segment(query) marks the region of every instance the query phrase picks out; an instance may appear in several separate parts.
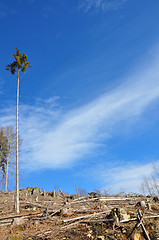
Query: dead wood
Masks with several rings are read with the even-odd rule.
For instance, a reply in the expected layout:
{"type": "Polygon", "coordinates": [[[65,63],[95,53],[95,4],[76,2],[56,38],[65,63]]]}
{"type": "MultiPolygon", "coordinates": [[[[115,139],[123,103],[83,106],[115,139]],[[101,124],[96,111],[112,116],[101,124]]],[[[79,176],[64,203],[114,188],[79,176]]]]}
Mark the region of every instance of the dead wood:
{"type": "Polygon", "coordinates": [[[60,210],[62,209],[59,209],[54,212],[55,213],[50,214],[51,217],[58,213],[60,213],[60,210]]]}
{"type": "Polygon", "coordinates": [[[75,222],[62,227],[60,228],[62,229],[71,227],[80,223],[82,222],[80,221],[76,222],[75,222]]]}
{"type": "Polygon", "coordinates": [[[113,219],[99,219],[97,220],[92,220],[80,221],[80,223],[91,223],[104,222],[112,222],[115,220],[113,219]]]}
{"type": "Polygon", "coordinates": [[[62,220],[62,222],[67,223],[65,222],[73,221],[84,218],[89,218],[93,217],[97,215],[99,215],[110,212],[110,210],[108,210],[106,211],[100,212],[92,214],[80,216],[80,217],[71,218],[71,219],[62,220]]]}
{"type": "Polygon", "coordinates": [[[41,213],[32,213],[34,214],[30,214],[16,215],[8,216],[4,217],[0,217],[0,221],[7,219],[11,219],[23,217],[31,217],[36,215],[37,216],[43,214],[41,213]]]}
{"type": "Polygon", "coordinates": [[[84,196],[82,197],[78,197],[78,198],[73,200],[72,202],[80,201],[82,199],[88,199],[88,197],[84,196]]]}
{"type": "MultiPolygon", "coordinates": [[[[138,216],[137,217],[140,222],[140,225],[141,225],[142,229],[147,240],[151,240],[146,230],[145,227],[142,221],[143,220],[143,215],[142,215],[140,210],[138,211],[138,216]]],[[[144,214],[144,213],[143,214],[144,214]]]]}
{"type": "MultiPolygon", "coordinates": [[[[136,219],[138,218],[131,218],[133,219],[128,219],[122,220],[119,222],[124,223],[134,221],[138,220],[136,219]]],[[[143,219],[148,219],[155,218],[159,218],[159,215],[154,215],[152,216],[144,216],[143,219]]]]}
{"type": "Polygon", "coordinates": [[[106,197],[100,196],[91,198],[89,197],[78,197],[75,195],[65,195],[62,191],[54,196],[47,194],[39,195],[37,202],[35,196],[30,196],[24,197],[21,201],[21,214],[17,215],[13,214],[13,194],[7,195],[1,194],[0,203],[1,207],[0,210],[1,214],[0,223],[0,234],[4,234],[1,239],[6,239],[10,235],[9,231],[12,231],[12,234],[19,238],[24,236],[28,239],[42,239],[47,236],[47,239],[85,239],[89,239],[89,235],[92,239],[98,239],[98,236],[102,236],[106,239],[126,239],[126,237],[134,227],[134,225],[138,225],[138,233],[143,232],[146,240],[150,240],[150,238],[146,237],[146,232],[150,235],[152,239],[156,239],[158,230],[159,216],[159,203],[152,202],[152,206],[151,211],[147,212],[142,217],[136,214],[137,209],[136,202],[143,201],[147,202],[152,200],[145,197],[106,197]],[[127,212],[127,217],[121,218],[119,217],[119,227],[113,217],[105,218],[113,208],[123,209],[127,212]],[[15,225],[10,228],[6,226],[11,224],[15,218],[25,219],[25,222],[21,224],[21,228],[18,228],[15,220],[15,225]],[[66,213],[60,214],[61,209],[67,209],[66,213]],[[40,208],[35,213],[33,207],[40,208]],[[30,205],[28,209],[24,208],[26,204],[30,205]],[[113,223],[116,224],[114,231],[113,229],[113,223]],[[9,233],[5,233],[6,230],[9,233]]]}
{"type": "Polygon", "coordinates": [[[62,191],[63,190],[59,190],[63,198],[65,199],[66,196],[65,195],[62,191]]]}
{"type": "Polygon", "coordinates": [[[50,202],[47,207],[44,211],[42,215],[42,217],[46,217],[47,219],[49,207],[50,207],[50,202]]]}
{"type": "Polygon", "coordinates": [[[47,207],[42,205],[41,205],[31,202],[29,202],[23,201],[23,204],[28,204],[36,207],[39,208],[45,209],[47,207]]]}
{"type": "Polygon", "coordinates": [[[138,220],[134,227],[130,233],[128,237],[128,239],[139,226],[140,226],[143,219],[143,214],[140,216],[139,217],[139,213],[136,219],[138,220]]]}

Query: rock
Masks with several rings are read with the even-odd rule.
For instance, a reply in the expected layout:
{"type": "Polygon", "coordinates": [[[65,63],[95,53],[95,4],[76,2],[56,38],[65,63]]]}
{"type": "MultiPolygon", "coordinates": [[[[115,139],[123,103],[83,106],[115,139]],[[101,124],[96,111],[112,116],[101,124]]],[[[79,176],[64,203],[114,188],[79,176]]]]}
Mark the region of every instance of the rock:
{"type": "Polygon", "coordinates": [[[62,208],[60,211],[60,215],[71,215],[72,213],[71,209],[67,208],[62,208]]]}
{"type": "Polygon", "coordinates": [[[140,201],[138,202],[137,202],[136,206],[142,208],[140,209],[145,209],[146,208],[146,204],[145,201],[140,201]]]}
{"type": "Polygon", "coordinates": [[[116,220],[117,222],[123,220],[130,219],[130,214],[129,216],[124,208],[116,208],[112,209],[112,210],[110,214],[109,218],[112,218],[116,220]]]}
{"type": "Polygon", "coordinates": [[[60,210],[60,215],[63,215],[68,213],[68,209],[66,208],[64,208],[60,210]]]}
{"type": "Polygon", "coordinates": [[[12,226],[20,225],[24,224],[25,221],[24,218],[20,217],[21,218],[14,218],[12,222],[12,226]]]}
{"type": "Polygon", "coordinates": [[[121,208],[119,209],[118,210],[119,214],[118,212],[119,216],[119,220],[125,220],[130,218],[130,214],[129,216],[124,208],[121,208]]]}

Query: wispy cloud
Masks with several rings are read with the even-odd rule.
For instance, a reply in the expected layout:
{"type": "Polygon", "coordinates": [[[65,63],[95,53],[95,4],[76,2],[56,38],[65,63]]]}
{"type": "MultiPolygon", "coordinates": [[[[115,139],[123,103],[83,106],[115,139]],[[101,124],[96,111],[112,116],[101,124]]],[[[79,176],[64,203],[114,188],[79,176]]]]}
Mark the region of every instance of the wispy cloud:
{"type": "MultiPolygon", "coordinates": [[[[23,144],[24,148],[23,165],[30,170],[36,170],[44,168],[57,168],[70,167],[86,156],[92,154],[104,141],[106,142],[109,137],[113,137],[115,127],[118,127],[119,123],[124,125],[132,123],[132,119],[140,119],[144,111],[155,101],[159,99],[159,57],[156,51],[156,57],[150,61],[147,65],[140,67],[134,72],[127,75],[123,80],[123,84],[111,91],[106,93],[93,101],[85,105],[72,110],[67,113],[63,113],[60,106],[56,106],[54,98],[47,101],[38,100],[39,103],[34,106],[25,105],[21,106],[20,115],[20,133],[24,140],[23,144]]],[[[0,123],[10,124],[13,120],[15,121],[13,110],[9,109],[2,113],[3,110],[1,109],[0,123]]]]}
{"type": "MultiPolygon", "coordinates": [[[[135,193],[140,193],[141,191],[141,184],[144,178],[144,177],[148,177],[152,174],[153,170],[153,169],[152,158],[150,163],[141,163],[134,161],[136,162],[124,162],[124,164],[115,162],[110,164],[107,163],[98,165],[94,168],[93,167],[89,169],[89,173],[87,170],[87,174],[89,178],[94,179],[96,176],[96,181],[97,181],[103,184],[100,184],[101,190],[105,190],[109,192],[110,193],[120,193],[118,192],[123,191],[126,193],[134,192],[135,193]]],[[[155,160],[155,165],[159,167],[159,160],[155,160]]]]}
{"type": "Polygon", "coordinates": [[[101,10],[103,11],[116,10],[120,7],[126,2],[129,0],[83,0],[80,2],[79,9],[84,9],[85,12],[87,12],[92,9],[101,10]]]}

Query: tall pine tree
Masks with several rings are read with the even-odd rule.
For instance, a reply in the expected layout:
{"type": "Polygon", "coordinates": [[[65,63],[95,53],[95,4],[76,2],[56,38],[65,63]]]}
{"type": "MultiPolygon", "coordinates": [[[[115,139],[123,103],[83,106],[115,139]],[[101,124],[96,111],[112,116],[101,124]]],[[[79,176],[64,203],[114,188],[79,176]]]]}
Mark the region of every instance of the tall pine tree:
{"type": "Polygon", "coordinates": [[[31,66],[31,64],[27,61],[28,59],[27,55],[23,53],[22,55],[18,48],[16,48],[17,52],[13,54],[15,60],[11,63],[6,65],[6,70],[8,70],[13,74],[17,73],[17,93],[16,116],[16,211],[18,214],[20,210],[19,209],[19,146],[18,129],[18,116],[19,98],[19,80],[21,71],[23,74],[29,66],[30,68],[31,66]]]}

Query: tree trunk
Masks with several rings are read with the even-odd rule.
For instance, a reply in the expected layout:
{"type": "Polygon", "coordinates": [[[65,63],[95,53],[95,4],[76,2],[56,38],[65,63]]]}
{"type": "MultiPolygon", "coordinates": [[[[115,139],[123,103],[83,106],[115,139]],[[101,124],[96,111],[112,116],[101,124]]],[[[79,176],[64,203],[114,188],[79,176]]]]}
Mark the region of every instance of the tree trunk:
{"type": "Polygon", "coordinates": [[[18,69],[17,85],[17,99],[16,114],[16,203],[15,201],[16,207],[16,212],[19,213],[19,146],[18,131],[18,114],[19,98],[19,76],[20,70],[18,69]]]}
{"type": "Polygon", "coordinates": [[[77,196],[79,196],[79,195],[77,187],[76,180],[74,178],[75,185],[77,196]]]}
{"type": "Polygon", "coordinates": [[[5,192],[7,192],[7,188],[8,180],[8,174],[9,160],[9,155],[7,158],[6,172],[5,186],[5,192]]]}

